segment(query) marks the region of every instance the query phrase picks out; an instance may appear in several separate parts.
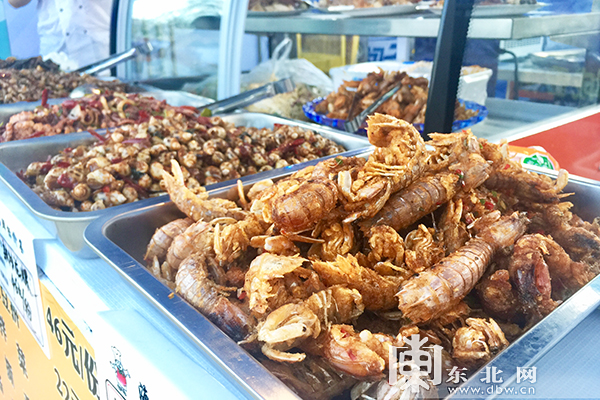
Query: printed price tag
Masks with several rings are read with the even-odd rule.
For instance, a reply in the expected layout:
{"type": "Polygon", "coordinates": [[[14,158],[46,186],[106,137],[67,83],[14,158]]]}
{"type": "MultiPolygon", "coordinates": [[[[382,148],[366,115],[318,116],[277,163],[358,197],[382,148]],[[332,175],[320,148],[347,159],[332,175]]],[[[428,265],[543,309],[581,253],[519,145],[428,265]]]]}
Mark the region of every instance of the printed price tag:
{"type": "Polygon", "coordinates": [[[16,216],[11,213],[5,205],[0,202],[0,281],[5,289],[8,296],[23,320],[44,351],[47,351],[47,343],[46,332],[44,328],[44,315],[41,302],[39,280],[34,249],[34,236],[19,220],[16,216]]]}

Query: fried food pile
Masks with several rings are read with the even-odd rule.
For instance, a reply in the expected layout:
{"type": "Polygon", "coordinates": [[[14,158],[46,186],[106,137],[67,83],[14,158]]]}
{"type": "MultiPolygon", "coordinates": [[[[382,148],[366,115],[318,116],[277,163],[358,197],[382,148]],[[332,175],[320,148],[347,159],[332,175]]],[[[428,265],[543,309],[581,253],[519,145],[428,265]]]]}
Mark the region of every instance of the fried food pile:
{"type": "MultiPolygon", "coordinates": [[[[354,118],[382,96],[397,85],[401,85],[400,89],[388,100],[375,111],[385,114],[413,123],[424,123],[428,93],[428,79],[423,77],[415,78],[405,72],[393,71],[383,71],[380,67],[377,72],[371,72],[362,81],[346,81],[338,88],[337,92],[332,92],[322,101],[315,106],[315,110],[319,113],[335,119],[348,120],[354,118]]],[[[457,106],[455,110],[455,120],[466,120],[476,115],[476,111],[467,109],[457,102],[457,106]]]]}
{"type": "MultiPolygon", "coordinates": [[[[132,106],[120,111],[130,113],[128,123],[104,135],[89,131],[97,138],[97,142],[66,149],[43,160],[32,163],[18,175],[48,204],[64,211],[92,211],[164,194],[163,171],[171,171],[171,160],[176,160],[181,164],[187,188],[198,191],[202,185],[207,185],[259,172],[291,165],[344,151],[343,147],[309,130],[286,125],[277,125],[273,129],[236,126],[217,117],[192,117],[190,109],[179,107],[162,107],[158,116],[132,106]],[[131,123],[131,118],[136,118],[136,123],[131,123]]],[[[107,121],[113,121],[108,114],[107,121]]]]}
{"type": "Polygon", "coordinates": [[[42,65],[38,65],[31,69],[0,69],[0,104],[14,103],[24,101],[32,101],[43,100],[44,96],[47,98],[65,98],[69,96],[70,92],[81,85],[88,84],[100,89],[124,92],[128,91],[130,86],[117,80],[109,81],[101,80],[95,77],[75,72],[65,72],[53,70],[48,70],[42,65]]]}
{"type": "Polygon", "coordinates": [[[129,94],[107,90],[77,99],[68,99],[59,104],[53,105],[43,104],[32,111],[23,111],[10,117],[6,125],[0,127],[0,142],[3,142],[84,131],[90,129],[102,129],[147,122],[153,117],[158,120],[179,113],[192,124],[197,118],[196,111],[193,107],[174,107],[169,105],[164,101],[160,101],[154,98],[137,94],[129,94]]]}
{"type": "MultiPolygon", "coordinates": [[[[378,113],[368,119],[368,137],[375,148],[368,159],[335,157],[276,181],[262,181],[247,189],[239,185],[237,202],[187,190],[176,161],[164,178],[171,200],[186,216],[159,228],[151,239],[145,257],[149,270],[253,354],[305,399],[331,398],[349,390],[355,395],[374,390],[373,398],[399,398],[405,390],[387,383],[390,346],[402,347],[414,334],[442,347],[441,353],[446,374],[455,366],[473,373],[600,272],[600,228],[598,221],[586,222],[570,211],[572,204],[564,200],[567,171],[560,171],[556,180],[529,172],[509,159],[506,145],[499,146],[474,137],[469,130],[451,134],[432,134],[427,146],[412,124],[378,113]]],[[[434,385],[427,395],[436,395],[434,385]]]]}
{"type": "Polygon", "coordinates": [[[59,72],[60,66],[51,60],[44,61],[41,56],[24,59],[17,59],[14,57],[9,57],[3,60],[0,60],[0,69],[15,69],[19,70],[24,69],[34,69],[38,67],[46,71],[59,72]]]}
{"type": "Polygon", "coordinates": [[[339,6],[343,5],[348,6],[353,6],[357,8],[367,8],[388,6],[397,5],[415,4],[421,0],[318,0],[318,6],[321,7],[339,6]]]}
{"type": "Polygon", "coordinates": [[[248,4],[248,10],[252,11],[261,12],[274,12],[291,11],[302,8],[304,6],[302,2],[297,0],[250,0],[248,4]]]}

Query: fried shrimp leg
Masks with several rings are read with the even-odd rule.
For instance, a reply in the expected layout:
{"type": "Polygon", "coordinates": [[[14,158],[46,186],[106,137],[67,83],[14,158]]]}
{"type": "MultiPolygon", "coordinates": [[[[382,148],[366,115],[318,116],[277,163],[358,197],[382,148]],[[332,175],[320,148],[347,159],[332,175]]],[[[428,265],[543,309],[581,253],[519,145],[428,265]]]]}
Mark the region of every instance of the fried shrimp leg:
{"type": "Polygon", "coordinates": [[[345,256],[337,256],[336,260],[332,262],[314,261],[313,268],[319,275],[323,282],[328,286],[341,284],[357,290],[361,294],[366,310],[389,310],[397,307],[398,303],[395,294],[398,290],[401,280],[402,279],[392,276],[385,277],[370,269],[361,266],[356,258],[349,254],[345,256]]]}
{"type": "Polygon", "coordinates": [[[307,338],[316,338],[332,324],[346,323],[358,317],[364,310],[361,296],[358,291],[340,286],[334,286],[315,293],[301,303],[293,303],[287,304],[270,313],[265,320],[260,323],[257,328],[257,337],[259,341],[263,342],[262,353],[274,361],[295,362],[302,361],[307,356],[303,353],[290,353],[286,351],[301,344],[307,338]]]}
{"type": "Polygon", "coordinates": [[[171,160],[172,175],[163,170],[163,179],[168,193],[171,199],[179,209],[194,221],[198,221],[202,219],[206,221],[216,218],[225,217],[231,217],[240,220],[244,218],[245,214],[234,202],[228,200],[216,198],[208,200],[208,195],[204,190],[197,195],[186,187],[182,171],[176,160],[171,160]]]}
{"type": "Polygon", "coordinates": [[[524,233],[528,222],[525,213],[515,213],[510,216],[501,218],[468,242],[462,247],[436,264],[432,269],[425,271],[405,282],[397,295],[399,299],[399,310],[414,323],[422,323],[441,316],[455,305],[471,291],[477,282],[483,275],[495,252],[502,248],[512,245],[516,239],[524,233]]]}
{"type": "Polygon", "coordinates": [[[253,260],[245,276],[245,283],[244,287],[249,299],[249,306],[253,313],[260,316],[289,302],[306,299],[315,292],[324,288],[315,272],[303,267],[305,263],[309,265],[309,260],[296,256],[280,256],[268,253],[264,253],[253,260]]]}

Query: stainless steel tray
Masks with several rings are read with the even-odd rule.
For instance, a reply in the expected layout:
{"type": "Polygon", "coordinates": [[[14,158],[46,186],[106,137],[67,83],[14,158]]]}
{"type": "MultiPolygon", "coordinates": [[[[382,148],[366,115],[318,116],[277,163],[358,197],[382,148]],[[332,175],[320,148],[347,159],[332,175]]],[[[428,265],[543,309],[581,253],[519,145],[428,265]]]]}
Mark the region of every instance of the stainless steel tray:
{"type": "MultiPolygon", "coordinates": [[[[67,248],[81,257],[98,257],[86,245],[83,238],[83,231],[91,221],[105,214],[111,209],[86,212],[70,212],[55,210],[48,205],[23,182],[16,176],[15,172],[26,169],[29,163],[46,159],[48,155],[53,155],[66,148],[95,142],[95,138],[86,132],[31,139],[5,143],[0,146],[0,178],[33,213],[42,220],[47,221],[46,226],[50,232],[54,232],[67,248]]],[[[244,126],[262,128],[271,128],[276,124],[284,124],[298,126],[312,130],[333,141],[344,146],[348,151],[340,154],[351,156],[361,152],[370,145],[365,137],[349,134],[329,128],[310,123],[286,119],[279,117],[255,113],[240,113],[223,116],[222,118],[239,126],[244,126]]],[[[142,200],[138,202],[112,207],[120,211],[143,206],[149,200],[142,200]]],[[[206,189],[231,186],[237,183],[233,181],[228,181],[210,185],[206,189]]],[[[295,166],[284,168],[288,170],[293,170],[295,166]]],[[[165,201],[166,196],[160,196],[161,201],[165,201]]],[[[246,177],[241,180],[246,181],[250,177],[246,177]]]]}
{"type": "MultiPolygon", "coordinates": [[[[158,281],[143,265],[143,258],[147,244],[156,228],[184,215],[170,202],[164,202],[159,199],[154,199],[143,208],[118,214],[116,210],[91,223],[85,232],[85,240],[94,251],[147,297],[205,352],[209,358],[219,364],[238,385],[248,392],[250,397],[259,396],[264,399],[277,398],[295,398],[293,392],[278,381],[253,358],[202,315],[178,296],[169,300],[170,289],[158,281]]],[[[482,368],[495,366],[505,372],[503,378],[508,376],[503,385],[513,384],[516,377],[516,367],[527,367],[537,360],[596,308],[600,305],[600,276],[589,283],[482,368]]],[[[576,193],[570,200],[574,203],[576,212],[584,219],[591,220],[600,214],[600,186],[597,182],[573,176],[564,191],[576,193]]],[[[476,373],[461,387],[482,387],[482,394],[487,387],[480,381],[480,375],[476,373]]],[[[212,190],[209,196],[228,198],[234,193],[234,187],[212,190]]],[[[245,182],[245,188],[263,178],[256,175],[245,182]]],[[[276,171],[270,171],[269,177],[283,177],[289,173],[276,175],[276,171]]]]}

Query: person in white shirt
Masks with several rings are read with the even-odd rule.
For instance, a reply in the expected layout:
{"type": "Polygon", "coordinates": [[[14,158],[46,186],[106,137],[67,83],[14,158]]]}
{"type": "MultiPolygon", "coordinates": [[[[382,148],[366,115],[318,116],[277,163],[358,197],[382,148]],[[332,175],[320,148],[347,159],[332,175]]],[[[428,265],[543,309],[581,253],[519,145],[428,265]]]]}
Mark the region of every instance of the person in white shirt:
{"type": "MultiPolygon", "coordinates": [[[[109,54],[110,24],[112,5],[112,0],[37,0],[38,28],[40,39],[40,54],[45,58],[52,58],[62,66],[64,64],[76,69],[107,57],[109,54]],[[68,63],[60,59],[67,57],[68,63]]],[[[13,7],[18,8],[26,5],[32,0],[7,0],[13,7]]]]}

